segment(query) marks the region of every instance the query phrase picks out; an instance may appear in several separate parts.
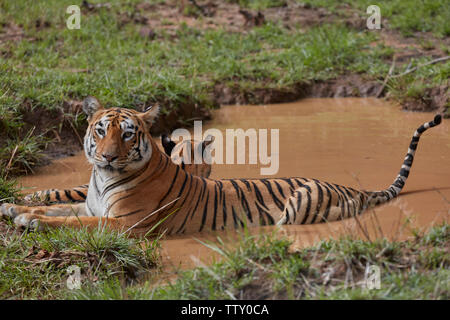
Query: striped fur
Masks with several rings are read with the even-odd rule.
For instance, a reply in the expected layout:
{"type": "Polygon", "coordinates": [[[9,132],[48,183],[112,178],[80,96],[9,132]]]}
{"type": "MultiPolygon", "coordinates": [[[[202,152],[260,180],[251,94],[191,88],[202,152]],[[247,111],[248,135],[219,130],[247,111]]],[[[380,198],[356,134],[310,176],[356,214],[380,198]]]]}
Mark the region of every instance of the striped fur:
{"type": "Polygon", "coordinates": [[[127,231],[134,235],[143,235],[156,226],[155,232],[166,230],[168,234],[189,234],[205,231],[231,229],[242,227],[281,224],[306,224],[337,220],[356,216],[373,206],[384,203],[397,196],[402,189],[409,174],[420,136],[424,131],[441,123],[441,116],[437,115],[434,120],[419,127],[415,132],[398,176],[387,189],[379,191],[362,191],[339,185],[306,178],[234,179],[214,180],[192,175],[173,163],[169,157],[158,149],[149,132],[153,120],[157,114],[157,110],[151,110],[144,113],[122,109],[104,109],[96,102],[93,108],[88,107],[89,125],[85,138],[85,149],[88,160],[94,164],[85,207],[77,207],[79,217],[49,217],[49,215],[71,215],[64,205],[45,207],[39,207],[35,212],[43,212],[46,216],[27,213],[27,209],[12,205],[2,206],[2,212],[11,216],[16,216],[16,225],[57,227],[63,225],[78,226],[82,224],[97,228],[99,221],[106,222],[110,227],[127,231]],[[126,127],[134,126],[132,138],[124,138],[126,127]],[[109,121],[99,125],[105,119],[109,121]]]}
{"type": "MultiPolygon", "coordinates": [[[[47,203],[80,203],[85,202],[87,195],[89,184],[79,186],[69,189],[50,189],[39,191],[27,195],[23,198],[29,202],[41,201],[47,203]]],[[[210,176],[211,170],[211,165],[205,162],[196,165],[193,160],[194,154],[191,152],[191,160],[189,164],[181,163],[181,168],[189,173],[207,178],[210,176]]],[[[170,156],[173,150],[178,145],[167,136],[162,134],[161,138],[162,146],[166,154],[170,156]]],[[[207,140],[200,142],[193,139],[187,141],[191,150],[197,150],[199,149],[202,154],[206,146],[213,142],[213,140],[207,140]]],[[[184,142],[180,142],[179,144],[184,142]]]]}
{"type": "MultiPolygon", "coordinates": [[[[169,156],[173,156],[173,154],[180,153],[179,155],[181,160],[182,161],[180,165],[183,170],[191,174],[207,178],[210,176],[211,170],[211,161],[205,161],[200,164],[195,164],[195,153],[199,154],[203,156],[208,156],[210,160],[211,155],[205,154],[206,147],[214,142],[214,137],[210,136],[206,137],[201,143],[196,141],[192,139],[190,140],[182,141],[177,144],[170,139],[167,135],[162,135],[161,138],[162,145],[166,154],[169,156]],[[184,161],[183,152],[187,152],[190,157],[189,161],[184,161]],[[180,148],[185,145],[187,149],[180,148]]],[[[202,156],[202,160],[204,159],[202,156]]]]}

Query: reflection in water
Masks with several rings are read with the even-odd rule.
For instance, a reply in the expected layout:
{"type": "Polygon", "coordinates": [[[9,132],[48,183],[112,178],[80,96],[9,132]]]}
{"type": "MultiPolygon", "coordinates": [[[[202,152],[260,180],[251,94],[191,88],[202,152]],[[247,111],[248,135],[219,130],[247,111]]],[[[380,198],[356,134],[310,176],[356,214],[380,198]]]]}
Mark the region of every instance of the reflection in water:
{"type": "MultiPolygon", "coordinates": [[[[215,127],[223,132],[227,129],[279,129],[280,140],[279,151],[280,169],[274,177],[296,176],[313,178],[361,189],[374,190],[383,189],[393,181],[399,170],[414,130],[421,124],[432,119],[433,115],[428,113],[406,113],[382,100],[370,99],[347,98],[343,99],[308,99],[295,103],[261,106],[233,106],[223,107],[215,112],[213,121],[204,124],[204,130],[215,127]]],[[[377,237],[386,237],[390,239],[404,239],[411,234],[411,228],[426,228],[433,224],[449,220],[450,208],[450,168],[448,161],[450,154],[450,139],[448,123],[444,121],[442,125],[425,133],[422,137],[409,178],[400,197],[365,214],[357,219],[315,225],[285,226],[281,228],[281,234],[285,234],[294,241],[294,248],[309,246],[320,240],[347,235],[364,239],[373,239],[377,237]]],[[[57,160],[50,166],[41,169],[36,175],[25,177],[21,180],[24,186],[40,189],[68,187],[88,183],[91,169],[81,152],[78,156],[57,160]]],[[[199,235],[195,237],[166,239],[163,243],[165,262],[176,267],[197,264],[195,256],[204,261],[211,261],[212,251],[195,239],[214,241],[215,235],[199,235]]],[[[260,177],[260,165],[213,165],[211,178],[243,178],[260,177]]],[[[268,232],[273,228],[266,227],[250,230],[254,233],[268,232]]],[[[219,234],[226,239],[236,239],[236,234],[219,234]]]]}

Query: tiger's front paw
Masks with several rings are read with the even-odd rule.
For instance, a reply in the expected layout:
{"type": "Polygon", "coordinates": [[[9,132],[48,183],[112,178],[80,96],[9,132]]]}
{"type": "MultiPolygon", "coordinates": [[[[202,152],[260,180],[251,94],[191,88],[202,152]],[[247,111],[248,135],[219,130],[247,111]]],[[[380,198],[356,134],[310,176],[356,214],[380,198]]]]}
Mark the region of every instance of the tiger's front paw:
{"type": "Polygon", "coordinates": [[[18,227],[21,227],[27,229],[37,231],[42,231],[44,228],[43,223],[39,220],[40,217],[34,214],[26,213],[18,215],[14,220],[14,224],[18,227]]]}
{"type": "Polygon", "coordinates": [[[0,210],[1,216],[7,216],[13,218],[14,218],[20,214],[21,213],[17,210],[16,209],[17,206],[13,204],[5,203],[0,206],[0,210]]]}

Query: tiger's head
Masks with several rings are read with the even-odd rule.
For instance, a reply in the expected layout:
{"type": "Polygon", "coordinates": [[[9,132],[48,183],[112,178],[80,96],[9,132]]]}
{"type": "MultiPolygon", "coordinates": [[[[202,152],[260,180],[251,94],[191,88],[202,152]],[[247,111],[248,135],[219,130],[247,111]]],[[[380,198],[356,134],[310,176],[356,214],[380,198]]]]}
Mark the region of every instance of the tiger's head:
{"type": "Polygon", "coordinates": [[[159,111],[159,107],[153,107],[142,113],[129,109],[117,108],[105,109],[95,97],[87,97],[83,102],[83,111],[87,114],[89,125],[84,140],[84,148],[88,161],[101,170],[119,173],[138,170],[144,166],[151,158],[154,146],[151,139],[149,131],[155,118],[157,117],[159,111]]]}
{"type": "Polygon", "coordinates": [[[214,142],[214,136],[208,135],[203,141],[199,141],[192,139],[188,140],[184,140],[178,143],[176,143],[169,138],[165,133],[161,137],[162,146],[166,154],[174,160],[174,157],[179,159],[181,163],[179,164],[183,170],[191,174],[208,178],[211,173],[211,152],[205,148],[214,142]],[[199,155],[202,160],[199,164],[195,163],[195,154],[199,155]],[[183,154],[187,152],[186,158],[183,154]]]}

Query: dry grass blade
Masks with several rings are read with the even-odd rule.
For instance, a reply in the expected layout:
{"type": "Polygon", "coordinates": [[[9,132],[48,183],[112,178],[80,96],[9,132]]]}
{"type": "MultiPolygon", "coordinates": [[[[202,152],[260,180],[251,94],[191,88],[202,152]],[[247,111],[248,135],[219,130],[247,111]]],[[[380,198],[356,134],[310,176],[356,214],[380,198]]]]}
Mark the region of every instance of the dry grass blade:
{"type": "Polygon", "coordinates": [[[449,60],[450,58],[450,56],[444,56],[446,57],[441,57],[428,62],[417,66],[404,72],[400,74],[391,76],[390,78],[396,78],[401,77],[415,71],[420,68],[426,66],[434,64],[439,62],[443,62],[449,60]]]}
{"type": "Polygon", "coordinates": [[[384,80],[382,85],[376,95],[377,98],[380,97],[380,96],[382,93],[387,84],[387,83],[391,76],[394,70],[395,66],[395,56],[394,56],[393,60],[387,75],[386,76],[384,80]]]}
{"type": "Polygon", "coordinates": [[[181,197],[177,197],[177,198],[168,203],[160,208],[152,212],[129,228],[124,232],[122,234],[128,233],[130,231],[146,220],[152,216],[165,208],[179,199],[181,197]]]}
{"type": "Polygon", "coordinates": [[[7,178],[9,171],[12,165],[12,162],[16,153],[18,149],[19,145],[16,145],[13,151],[9,161],[5,169],[6,172],[5,177],[6,178],[7,178]]]}

